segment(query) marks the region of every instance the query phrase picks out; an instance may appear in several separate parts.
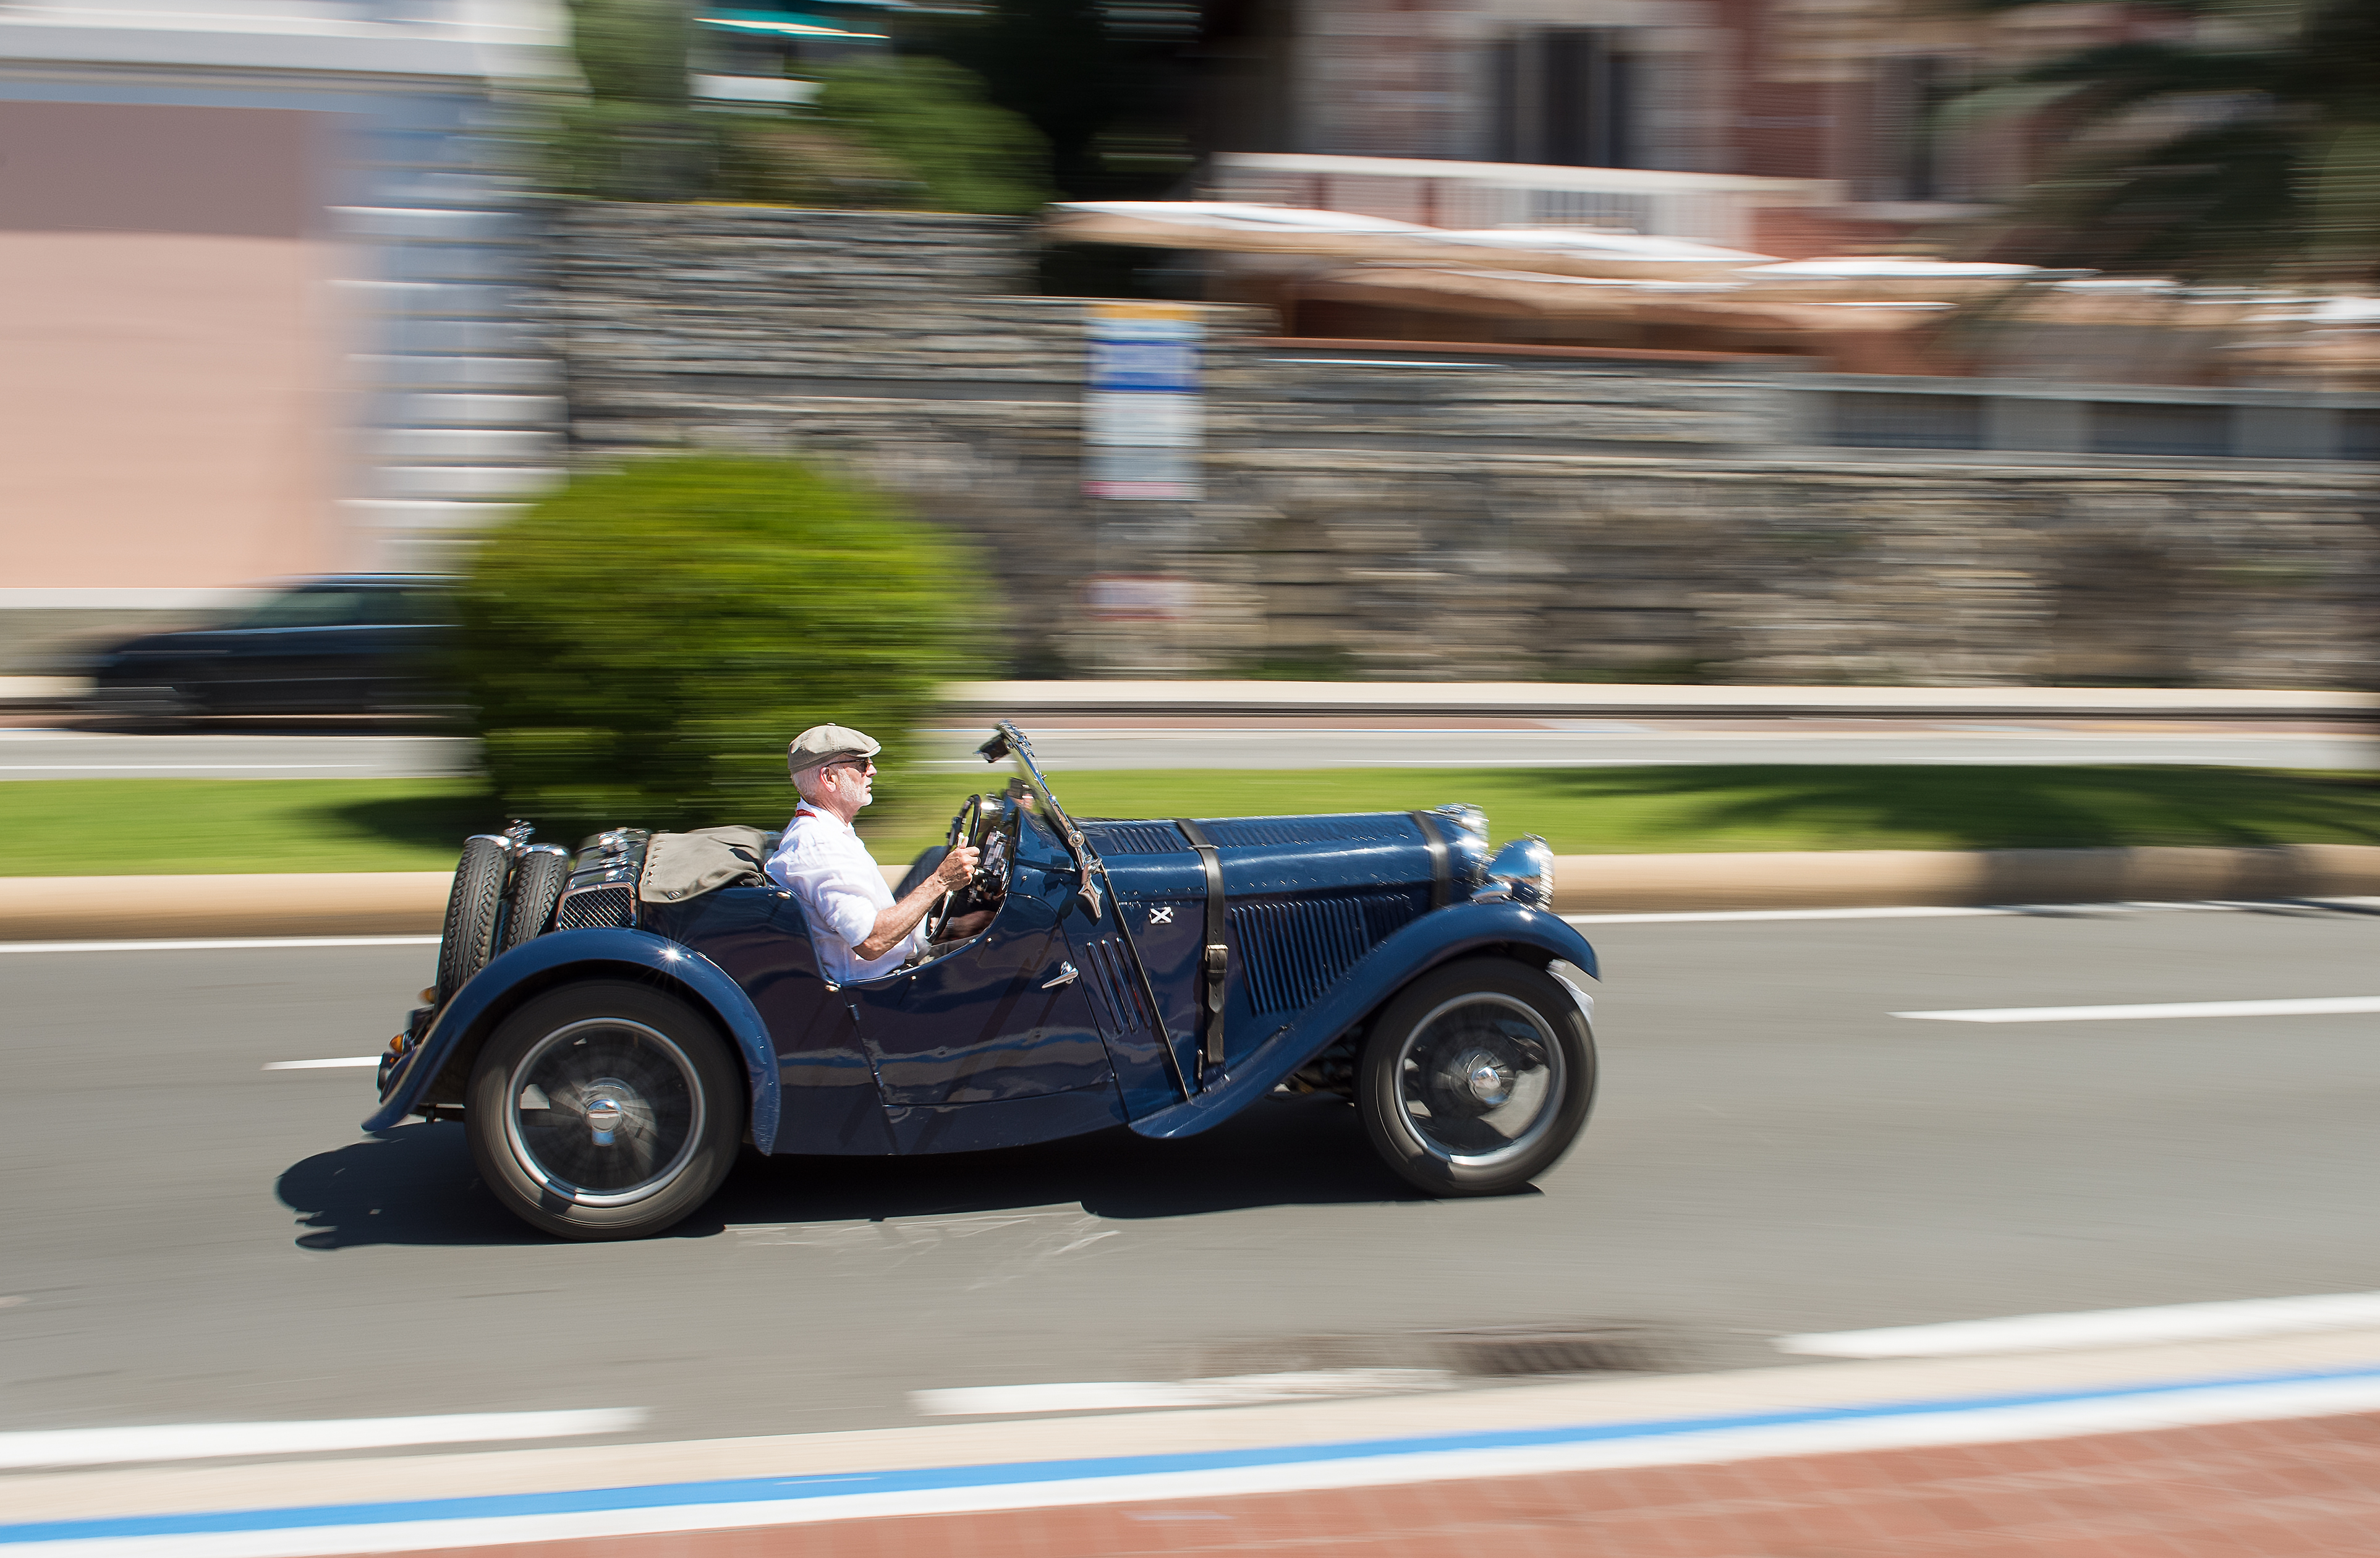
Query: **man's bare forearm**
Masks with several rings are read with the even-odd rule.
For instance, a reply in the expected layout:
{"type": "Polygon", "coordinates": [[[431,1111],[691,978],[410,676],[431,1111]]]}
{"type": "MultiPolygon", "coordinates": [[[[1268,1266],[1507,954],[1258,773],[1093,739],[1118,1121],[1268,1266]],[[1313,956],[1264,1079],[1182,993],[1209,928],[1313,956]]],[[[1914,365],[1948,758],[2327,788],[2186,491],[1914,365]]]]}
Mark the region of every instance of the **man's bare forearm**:
{"type": "Polygon", "coordinates": [[[870,934],[854,949],[862,959],[880,957],[903,942],[921,922],[946,889],[939,878],[930,878],[888,909],[880,911],[870,934]]]}

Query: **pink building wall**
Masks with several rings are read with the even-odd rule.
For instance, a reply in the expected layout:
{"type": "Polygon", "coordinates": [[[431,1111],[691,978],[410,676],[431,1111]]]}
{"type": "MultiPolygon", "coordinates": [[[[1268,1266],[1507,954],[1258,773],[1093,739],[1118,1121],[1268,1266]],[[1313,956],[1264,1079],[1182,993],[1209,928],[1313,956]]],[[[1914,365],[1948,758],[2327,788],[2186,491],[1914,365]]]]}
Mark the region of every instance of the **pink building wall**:
{"type": "Polygon", "coordinates": [[[320,235],[322,115],[285,110],[0,102],[0,584],[12,588],[211,590],[342,564],[334,512],[339,459],[337,322],[330,316],[331,245],[320,235]]]}

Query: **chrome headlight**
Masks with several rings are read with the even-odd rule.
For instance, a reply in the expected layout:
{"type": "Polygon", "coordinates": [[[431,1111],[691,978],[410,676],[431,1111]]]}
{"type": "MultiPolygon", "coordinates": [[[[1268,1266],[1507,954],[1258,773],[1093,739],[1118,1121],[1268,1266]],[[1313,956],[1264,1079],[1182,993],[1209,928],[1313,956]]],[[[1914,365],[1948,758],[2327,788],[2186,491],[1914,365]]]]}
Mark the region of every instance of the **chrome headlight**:
{"type": "Polygon", "coordinates": [[[1540,907],[1550,907],[1555,887],[1554,857],[1548,843],[1537,835],[1524,835],[1500,847],[1487,866],[1483,894],[1500,894],[1520,903],[1540,907]]]}
{"type": "Polygon", "coordinates": [[[1488,852],[1488,822],[1484,809],[1472,805],[1457,803],[1435,807],[1430,814],[1442,820],[1453,881],[1458,886],[1468,889],[1476,888],[1485,881],[1488,852]]]}

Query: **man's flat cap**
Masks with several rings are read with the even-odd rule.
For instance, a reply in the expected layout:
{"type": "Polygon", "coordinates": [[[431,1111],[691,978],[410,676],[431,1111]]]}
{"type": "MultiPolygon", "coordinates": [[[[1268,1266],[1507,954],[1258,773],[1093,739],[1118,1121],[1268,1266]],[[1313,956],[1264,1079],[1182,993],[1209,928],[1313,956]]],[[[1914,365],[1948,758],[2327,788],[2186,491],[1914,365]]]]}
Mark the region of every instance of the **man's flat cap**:
{"type": "Polygon", "coordinates": [[[836,760],[871,757],[882,750],[880,743],[861,732],[830,723],[807,729],[789,745],[789,776],[836,760]]]}

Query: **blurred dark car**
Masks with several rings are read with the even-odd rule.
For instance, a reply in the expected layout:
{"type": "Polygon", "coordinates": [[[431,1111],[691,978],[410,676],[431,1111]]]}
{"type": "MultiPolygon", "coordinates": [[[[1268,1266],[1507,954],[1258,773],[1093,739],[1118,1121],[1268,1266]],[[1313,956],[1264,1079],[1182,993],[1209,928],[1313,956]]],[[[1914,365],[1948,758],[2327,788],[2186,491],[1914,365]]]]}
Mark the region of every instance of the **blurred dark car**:
{"type": "Polygon", "coordinates": [[[382,715],[433,712],[455,701],[440,681],[440,662],[453,628],[447,580],[432,576],[375,574],[322,577],[270,597],[232,621],[215,626],[147,635],[113,645],[90,661],[91,712],[107,720],[154,725],[217,715],[382,715]]]}

